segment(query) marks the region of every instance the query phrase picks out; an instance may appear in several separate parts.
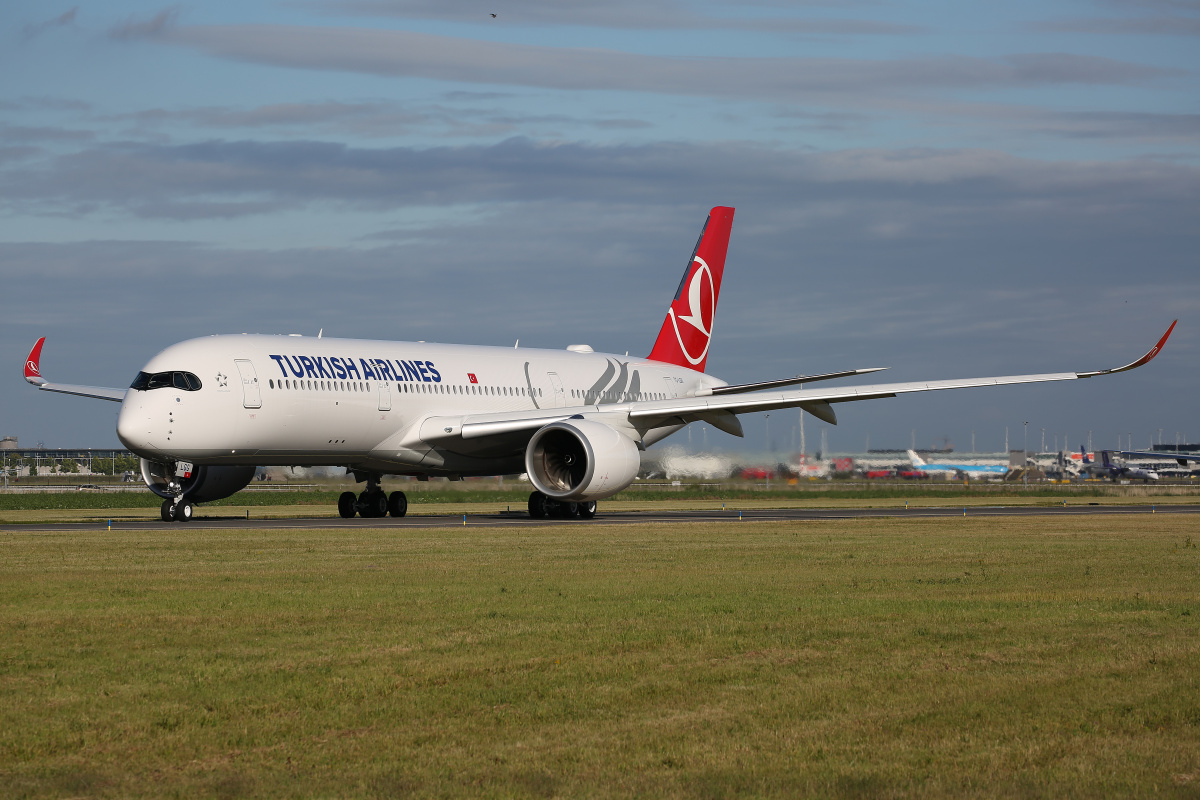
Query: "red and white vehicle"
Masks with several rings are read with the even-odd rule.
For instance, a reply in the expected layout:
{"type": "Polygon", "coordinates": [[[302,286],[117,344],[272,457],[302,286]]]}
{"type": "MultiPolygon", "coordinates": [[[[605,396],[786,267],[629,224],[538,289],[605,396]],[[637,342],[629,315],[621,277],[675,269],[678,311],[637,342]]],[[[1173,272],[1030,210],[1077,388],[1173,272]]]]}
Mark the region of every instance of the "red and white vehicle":
{"type": "Polygon", "coordinates": [[[1165,343],[1170,330],[1146,356],[1120,369],[813,389],[818,382],[878,371],[874,368],[793,377],[732,386],[705,371],[735,209],[717,206],[711,212],[676,291],[649,356],[643,358],[597,353],[584,344],[553,350],[262,335],[221,335],[188,340],[166,348],[147,363],[129,388],[102,388],[51,383],[41,375],[42,338],[34,346],[25,365],[26,380],[43,390],[120,402],[117,435],[142,461],[142,475],[151,490],[163,497],[163,519],[190,519],[194,503],[221,499],[245,487],[258,465],[344,466],[367,487],[361,494],[344,493],[338,506],[342,516],[404,516],[408,500],[402,492],[384,493],[380,480],[389,475],[462,477],[526,472],[535,488],[528,505],[532,515],[594,516],[595,502],[628,487],[639,470],[641,450],[698,420],[740,437],[739,414],[798,407],[827,422],[837,423],[832,404],[934,390],[1080,379],[1131,369],[1149,361],[1165,343]]]}

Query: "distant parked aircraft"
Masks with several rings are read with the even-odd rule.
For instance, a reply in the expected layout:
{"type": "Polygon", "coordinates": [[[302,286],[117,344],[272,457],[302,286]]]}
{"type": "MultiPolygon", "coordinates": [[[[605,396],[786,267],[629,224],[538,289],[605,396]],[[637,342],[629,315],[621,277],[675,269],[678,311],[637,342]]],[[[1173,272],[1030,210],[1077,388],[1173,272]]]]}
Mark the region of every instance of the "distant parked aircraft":
{"type": "Polygon", "coordinates": [[[908,450],[907,454],[910,460],[914,472],[919,472],[926,476],[943,475],[947,477],[956,477],[960,476],[979,478],[1002,478],[1008,471],[1007,466],[954,463],[929,463],[920,458],[914,450],[908,450]]]}
{"type": "Polygon", "coordinates": [[[1123,451],[1100,450],[1098,454],[1100,461],[1098,465],[1088,455],[1085,449],[1081,447],[1083,465],[1081,469],[1081,474],[1104,478],[1114,481],[1123,480],[1140,480],[1144,482],[1157,481],[1160,477],[1158,473],[1151,470],[1146,470],[1130,466],[1125,463],[1118,463],[1113,457],[1114,453],[1119,457],[1126,455],[1123,451]]]}
{"type": "Polygon", "coordinates": [[[1168,459],[1174,459],[1181,467],[1186,467],[1189,461],[1193,461],[1200,462],[1200,454],[1196,454],[1172,452],[1140,451],[1120,451],[1121,457],[1136,457],[1134,458],[1148,457],[1168,459]]]}

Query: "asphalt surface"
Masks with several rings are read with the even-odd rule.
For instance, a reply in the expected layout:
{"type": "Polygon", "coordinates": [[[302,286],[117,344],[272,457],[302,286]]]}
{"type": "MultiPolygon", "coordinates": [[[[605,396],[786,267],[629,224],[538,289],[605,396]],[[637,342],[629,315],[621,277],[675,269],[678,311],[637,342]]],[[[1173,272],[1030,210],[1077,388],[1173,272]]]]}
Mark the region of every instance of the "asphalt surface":
{"type": "MultiPolygon", "coordinates": [[[[1072,505],[1068,506],[1006,506],[913,508],[769,509],[715,511],[703,510],[629,512],[604,512],[602,507],[594,520],[533,520],[524,512],[466,515],[466,527],[499,528],[533,528],[551,525],[628,525],[654,523],[685,524],[748,521],[805,521],[874,518],[931,518],[954,517],[966,517],[1059,516],[1117,516],[1163,514],[1200,514],[1200,505],[1072,505]]],[[[402,518],[344,519],[334,516],[279,519],[259,519],[230,516],[204,515],[185,523],[166,523],[159,521],[120,521],[112,523],[115,530],[156,531],[189,529],[268,530],[382,528],[426,528],[461,527],[465,523],[463,515],[421,515],[402,518]]],[[[3,525],[0,532],[61,532],[68,530],[107,528],[106,520],[80,522],[3,525]]]]}

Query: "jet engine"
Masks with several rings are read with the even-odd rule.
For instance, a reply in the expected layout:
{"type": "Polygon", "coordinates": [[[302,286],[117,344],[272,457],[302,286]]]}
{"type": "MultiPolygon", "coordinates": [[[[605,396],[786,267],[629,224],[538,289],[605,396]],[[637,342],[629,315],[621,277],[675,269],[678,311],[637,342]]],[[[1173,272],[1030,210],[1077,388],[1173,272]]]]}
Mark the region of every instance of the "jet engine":
{"type": "Polygon", "coordinates": [[[589,502],[611,496],[631,484],[640,467],[639,449],[633,439],[608,425],[579,417],[551,423],[538,430],[531,439],[526,450],[525,462],[528,475],[535,488],[548,497],[556,500],[589,502]]]}
{"type": "Polygon", "coordinates": [[[249,484],[254,475],[256,467],[250,466],[195,466],[178,462],[166,464],[141,458],[141,471],[143,478],[150,490],[161,497],[173,500],[181,496],[191,503],[204,503],[229,497],[249,484]]]}

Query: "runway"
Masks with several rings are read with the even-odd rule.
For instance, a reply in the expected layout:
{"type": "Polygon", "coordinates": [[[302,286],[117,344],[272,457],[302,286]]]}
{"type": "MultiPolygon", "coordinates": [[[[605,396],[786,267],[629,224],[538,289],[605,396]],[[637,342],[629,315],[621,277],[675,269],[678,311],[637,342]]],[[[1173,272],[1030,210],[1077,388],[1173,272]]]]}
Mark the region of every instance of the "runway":
{"type": "MultiPolygon", "coordinates": [[[[1200,514],[1200,505],[1097,505],[1062,506],[1005,506],[910,508],[899,507],[877,508],[810,509],[700,510],[629,512],[599,512],[594,520],[532,519],[523,512],[457,515],[415,515],[402,518],[348,519],[327,516],[306,518],[258,519],[235,516],[199,515],[188,523],[166,523],[159,521],[114,521],[112,527],[123,531],[183,531],[193,529],[215,530],[392,529],[463,527],[496,528],[534,528],[558,525],[596,526],[603,525],[680,524],[841,520],[872,518],[926,518],[1042,516],[1121,516],[1158,514],[1187,515],[1200,514]]],[[[107,520],[92,519],[80,522],[3,525],[0,532],[61,532],[75,530],[107,529],[107,520]]]]}

